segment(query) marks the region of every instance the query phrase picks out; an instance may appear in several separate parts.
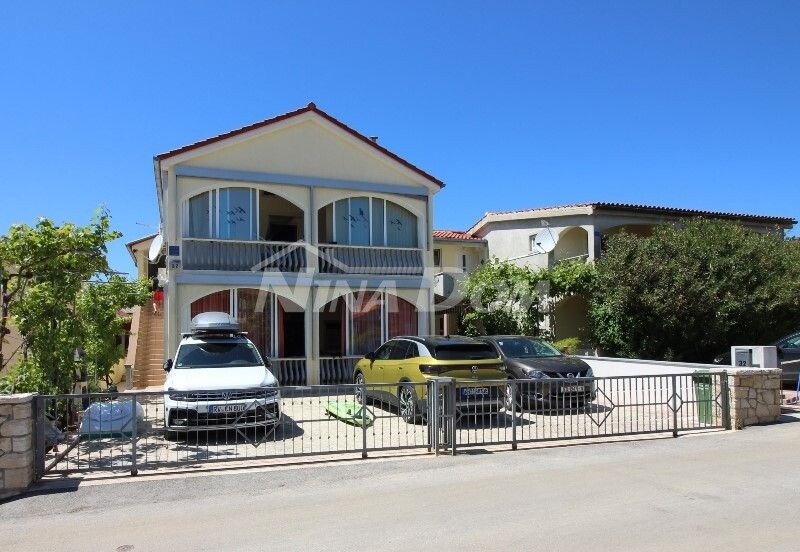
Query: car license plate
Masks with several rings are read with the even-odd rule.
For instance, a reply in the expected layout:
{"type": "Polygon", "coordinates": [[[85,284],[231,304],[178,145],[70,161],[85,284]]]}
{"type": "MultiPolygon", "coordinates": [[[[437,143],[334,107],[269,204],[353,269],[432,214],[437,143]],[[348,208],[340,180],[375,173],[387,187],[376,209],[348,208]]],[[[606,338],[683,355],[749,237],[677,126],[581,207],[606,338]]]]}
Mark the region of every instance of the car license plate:
{"type": "Polygon", "coordinates": [[[246,409],[244,404],[231,404],[227,405],[209,405],[209,413],[214,414],[231,413],[242,412],[246,409]]]}
{"type": "Polygon", "coordinates": [[[465,387],[467,388],[462,388],[461,393],[462,398],[484,397],[489,395],[489,387],[465,387]]]}
{"type": "Polygon", "coordinates": [[[570,386],[564,386],[561,388],[561,392],[564,393],[582,393],[584,390],[584,386],[580,385],[572,385],[570,386]]]}

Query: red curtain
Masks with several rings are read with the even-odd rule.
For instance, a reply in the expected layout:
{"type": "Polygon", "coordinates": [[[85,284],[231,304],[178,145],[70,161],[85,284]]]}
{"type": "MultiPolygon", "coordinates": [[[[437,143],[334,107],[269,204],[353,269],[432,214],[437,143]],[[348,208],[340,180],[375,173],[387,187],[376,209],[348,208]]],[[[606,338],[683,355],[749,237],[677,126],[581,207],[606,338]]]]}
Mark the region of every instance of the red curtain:
{"type": "Polygon", "coordinates": [[[238,320],[241,330],[248,333],[248,337],[257,347],[264,358],[272,357],[271,344],[271,303],[273,296],[270,292],[263,290],[246,288],[237,290],[237,302],[238,320]]]}
{"type": "Polygon", "coordinates": [[[224,290],[207,295],[191,303],[190,309],[192,318],[201,313],[208,312],[221,312],[230,313],[230,290],[224,290]]]}
{"type": "Polygon", "coordinates": [[[381,314],[382,308],[380,292],[358,292],[353,295],[352,318],[352,332],[351,341],[353,345],[352,354],[361,355],[375,350],[381,345],[381,314]]]}
{"type": "Polygon", "coordinates": [[[388,337],[391,338],[400,335],[416,335],[418,332],[418,319],[417,310],[413,304],[403,299],[387,293],[388,313],[388,337]]]}

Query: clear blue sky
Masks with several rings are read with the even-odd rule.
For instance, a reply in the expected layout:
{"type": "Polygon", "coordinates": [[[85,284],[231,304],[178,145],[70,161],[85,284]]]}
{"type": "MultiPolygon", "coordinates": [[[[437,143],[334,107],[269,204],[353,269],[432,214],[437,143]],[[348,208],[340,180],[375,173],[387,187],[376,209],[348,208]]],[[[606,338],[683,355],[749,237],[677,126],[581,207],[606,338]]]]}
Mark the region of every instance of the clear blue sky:
{"type": "MultiPolygon", "coordinates": [[[[301,106],[310,101],[367,135],[379,135],[382,144],[448,183],[435,202],[436,228],[467,228],[486,211],[601,200],[800,217],[800,2],[419,2],[105,2],[4,2],[0,8],[0,232],[14,222],[33,222],[40,216],[85,223],[99,204],[107,206],[126,241],[153,231],[158,223],[151,161],[154,154],[301,106]]],[[[113,267],[133,270],[121,242],[110,250],[113,267]]]]}

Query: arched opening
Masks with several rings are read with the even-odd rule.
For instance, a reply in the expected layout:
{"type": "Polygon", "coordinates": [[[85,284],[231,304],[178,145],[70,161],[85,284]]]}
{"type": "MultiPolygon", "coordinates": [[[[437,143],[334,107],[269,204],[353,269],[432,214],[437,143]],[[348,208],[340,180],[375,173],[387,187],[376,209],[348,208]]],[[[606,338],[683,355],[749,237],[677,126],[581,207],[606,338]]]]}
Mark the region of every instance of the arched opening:
{"type": "Polygon", "coordinates": [[[566,260],[585,260],[588,256],[588,234],[587,230],[581,227],[573,227],[562,231],[559,236],[555,247],[553,251],[553,258],[554,262],[566,260]]]}
{"type": "Polygon", "coordinates": [[[324,384],[331,384],[351,382],[353,368],[358,359],[367,353],[374,351],[387,339],[400,335],[416,335],[418,331],[418,312],[413,303],[384,291],[360,291],[341,296],[328,302],[319,312],[318,321],[318,328],[320,355],[320,381],[324,384]]]}
{"type": "Polygon", "coordinates": [[[318,242],[324,244],[410,248],[416,248],[419,244],[417,222],[417,217],[409,210],[393,202],[379,198],[362,196],[342,199],[331,203],[318,210],[318,242]]]}
{"type": "Polygon", "coordinates": [[[183,212],[183,238],[220,239],[247,241],[255,241],[259,240],[283,242],[294,242],[304,239],[304,213],[302,209],[290,201],[269,191],[245,187],[221,187],[199,193],[185,201],[183,212]]]}
{"type": "Polygon", "coordinates": [[[247,332],[249,338],[257,347],[264,358],[305,358],[305,314],[302,307],[290,300],[268,291],[254,288],[236,288],[211,293],[192,302],[190,306],[190,314],[192,318],[198,314],[211,311],[224,312],[236,316],[241,330],[247,332]]]}
{"type": "Polygon", "coordinates": [[[416,335],[418,331],[418,312],[414,304],[404,299],[383,291],[361,291],[342,296],[330,301],[319,311],[319,332],[320,356],[337,356],[362,355],[375,350],[387,339],[400,335],[416,335]]]}

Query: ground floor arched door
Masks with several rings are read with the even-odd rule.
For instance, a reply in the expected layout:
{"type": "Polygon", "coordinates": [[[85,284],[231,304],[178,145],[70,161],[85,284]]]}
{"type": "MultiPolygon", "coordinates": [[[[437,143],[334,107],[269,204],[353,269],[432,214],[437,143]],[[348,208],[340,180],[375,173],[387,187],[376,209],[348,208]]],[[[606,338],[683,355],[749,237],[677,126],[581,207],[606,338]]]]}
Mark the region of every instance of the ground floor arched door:
{"type": "Polygon", "coordinates": [[[254,288],[239,288],[214,292],[191,302],[190,314],[192,318],[198,314],[213,311],[230,313],[237,318],[241,330],[247,333],[250,340],[254,343],[265,358],[298,358],[305,357],[305,314],[302,308],[291,301],[268,291],[254,288]]]}

